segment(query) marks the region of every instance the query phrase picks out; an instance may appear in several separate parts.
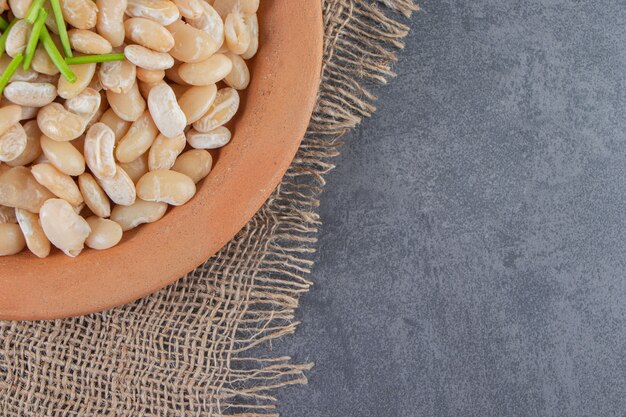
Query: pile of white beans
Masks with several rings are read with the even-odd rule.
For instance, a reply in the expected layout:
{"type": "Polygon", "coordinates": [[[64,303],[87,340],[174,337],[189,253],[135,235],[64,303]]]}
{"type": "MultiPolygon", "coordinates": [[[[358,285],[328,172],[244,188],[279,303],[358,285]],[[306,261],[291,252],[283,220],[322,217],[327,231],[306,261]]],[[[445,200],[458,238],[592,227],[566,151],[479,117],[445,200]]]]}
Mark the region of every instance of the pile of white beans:
{"type": "MultiPolygon", "coordinates": [[[[85,246],[99,250],[111,248],[120,242],[124,231],[162,219],[169,206],[182,206],[195,196],[197,183],[209,175],[213,160],[207,149],[221,148],[231,140],[231,133],[226,126],[239,109],[239,91],[247,88],[251,77],[245,60],[252,58],[258,50],[257,0],[61,0],[65,20],[71,27],[68,33],[75,55],[124,52],[127,60],[97,64],[71,65],[78,79],[73,85],[63,78],[40,45],[29,71],[18,71],[5,90],[0,110],[0,256],[14,255],[27,248],[38,257],[47,257],[54,246],[70,257],[78,256],[85,246]]],[[[8,35],[6,51],[10,57],[25,49],[28,28],[17,23],[8,35]]],[[[0,0],[0,8],[19,18],[26,14],[32,0],[0,0]]],[[[0,72],[6,69],[10,58],[5,56],[0,61],[0,72]]]]}

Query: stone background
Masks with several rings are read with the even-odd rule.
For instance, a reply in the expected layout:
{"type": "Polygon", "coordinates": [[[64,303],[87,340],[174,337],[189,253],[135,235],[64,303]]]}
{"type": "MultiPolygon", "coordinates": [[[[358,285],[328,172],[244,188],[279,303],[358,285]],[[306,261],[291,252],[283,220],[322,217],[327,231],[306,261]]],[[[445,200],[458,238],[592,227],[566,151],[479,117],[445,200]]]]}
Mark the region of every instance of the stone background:
{"type": "Polygon", "coordinates": [[[424,0],[421,12],[412,19],[413,31],[396,67],[400,76],[380,92],[379,112],[348,137],[322,200],[323,226],[312,291],[304,298],[298,314],[303,323],[296,335],[278,341],[273,350],[315,363],[308,386],[282,390],[280,411],[284,417],[548,416],[626,416],[626,166],[626,5],[625,1],[524,0],[424,0]]]}

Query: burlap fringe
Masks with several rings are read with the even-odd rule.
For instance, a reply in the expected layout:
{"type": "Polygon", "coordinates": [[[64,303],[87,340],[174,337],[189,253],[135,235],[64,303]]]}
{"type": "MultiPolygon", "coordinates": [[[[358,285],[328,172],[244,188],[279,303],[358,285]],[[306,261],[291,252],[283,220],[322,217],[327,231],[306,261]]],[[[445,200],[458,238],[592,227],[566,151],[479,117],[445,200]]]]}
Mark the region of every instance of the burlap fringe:
{"type": "Polygon", "coordinates": [[[334,168],[332,158],[338,154],[339,138],[375,111],[375,97],[364,85],[371,83],[385,84],[394,74],[391,67],[396,58],[394,49],[401,48],[409,28],[393,17],[394,12],[408,16],[417,9],[412,0],[324,0],[326,36],[323,74],[318,103],[302,147],[280,186],[261,210],[227,247],[201,267],[167,289],[130,305],[102,313],[70,320],[36,323],[0,323],[0,411],[2,416],[121,416],[226,415],[245,417],[277,416],[274,390],[279,387],[307,383],[306,372],[313,364],[294,364],[290,357],[259,358],[258,346],[294,332],[299,323],[293,320],[300,296],[309,290],[314,246],[320,221],[317,209],[327,173],[334,168]]]}
{"type": "MultiPolygon", "coordinates": [[[[397,11],[408,17],[419,8],[410,0],[382,0],[370,2],[354,0],[325,0],[324,5],[326,36],[321,87],[316,108],[306,136],[293,164],[269,202],[259,214],[260,218],[273,217],[276,232],[270,240],[267,255],[261,268],[263,272],[255,281],[266,283],[264,299],[278,301],[273,297],[280,297],[280,302],[271,313],[283,315],[265,323],[273,329],[279,329],[280,333],[265,334],[260,337],[264,341],[293,332],[298,323],[290,321],[302,293],[307,292],[312,284],[307,278],[313,264],[311,260],[320,220],[316,210],[325,181],[324,177],[334,168],[332,160],[337,154],[341,136],[359,124],[363,118],[371,116],[376,109],[373,103],[377,99],[365,85],[371,83],[386,84],[388,79],[395,76],[390,66],[396,61],[395,49],[403,49],[403,39],[409,34],[409,27],[395,19],[381,5],[397,11]],[[284,315],[289,317],[285,323],[284,315]]],[[[255,383],[255,389],[265,392],[276,387],[307,382],[305,373],[313,364],[287,365],[291,358],[281,358],[281,378],[288,377],[277,384],[266,385],[255,383]]],[[[272,402],[262,411],[252,411],[245,402],[237,405],[248,409],[244,413],[235,415],[241,417],[258,417],[277,416],[266,412],[274,409],[272,402]]],[[[267,368],[258,368],[255,373],[267,368]]],[[[274,400],[270,395],[265,400],[274,400]]]]}

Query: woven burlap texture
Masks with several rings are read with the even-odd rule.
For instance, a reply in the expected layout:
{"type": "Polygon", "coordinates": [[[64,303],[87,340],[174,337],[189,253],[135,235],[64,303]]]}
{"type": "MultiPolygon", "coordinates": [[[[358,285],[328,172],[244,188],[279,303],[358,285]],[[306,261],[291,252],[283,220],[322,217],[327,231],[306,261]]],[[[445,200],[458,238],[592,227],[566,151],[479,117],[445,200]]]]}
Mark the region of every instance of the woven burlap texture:
{"type": "Polygon", "coordinates": [[[411,0],[324,0],[325,47],[322,80],[318,101],[309,129],[297,157],[280,185],[265,205],[233,241],[198,269],[168,288],[130,305],[79,318],[46,322],[0,322],[0,416],[209,416],[232,415],[243,417],[276,415],[275,389],[286,385],[306,383],[305,373],[311,364],[296,364],[288,357],[272,357],[270,349],[251,349],[294,331],[298,323],[293,319],[299,298],[311,285],[309,278],[319,219],[317,212],[318,198],[324,185],[324,175],[333,168],[331,160],[337,154],[338,138],[374,111],[374,96],[362,85],[385,82],[393,74],[390,68],[409,28],[399,22],[417,9],[411,0]]]}

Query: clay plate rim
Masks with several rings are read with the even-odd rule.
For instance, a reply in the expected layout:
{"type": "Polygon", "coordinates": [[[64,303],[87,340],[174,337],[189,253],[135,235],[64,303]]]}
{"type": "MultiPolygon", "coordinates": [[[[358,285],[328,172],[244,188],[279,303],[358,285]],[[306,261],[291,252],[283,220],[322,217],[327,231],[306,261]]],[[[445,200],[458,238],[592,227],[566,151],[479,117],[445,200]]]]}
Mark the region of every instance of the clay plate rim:
{"type": "Polygon", "coordinates": [[[88,250],[74,260],[57,253],[43,261],[27,253],[0,259],[0,320],[28,320],[51,319],[82,315],[107,309],[133,301],[162,289],[198,266],[227,243],[249,221],[271,194],[290,165],[305,133],[316,99],[320,78],[323,46],[322,3],[300,0],[284,2],[263,2],[260,12],[261,26],[261,48],[252,65],[253,78],[244,100],[243,108],[233,125],[234,135],[232,142],[216,155],[217,161],[211,174],[200,186],[196,197],[187,205],[171,210],[160,222],[144,226],[129,234],[119,246],[104,252],[88,250]]]}

